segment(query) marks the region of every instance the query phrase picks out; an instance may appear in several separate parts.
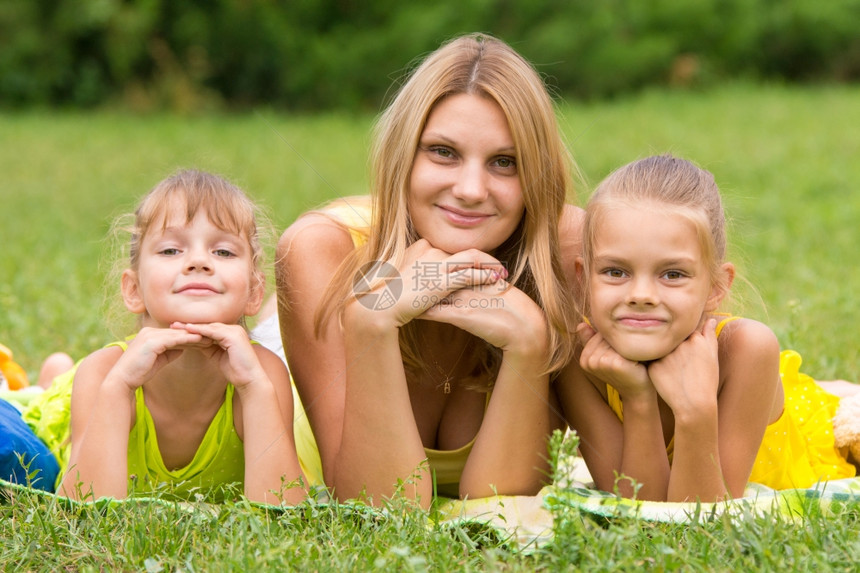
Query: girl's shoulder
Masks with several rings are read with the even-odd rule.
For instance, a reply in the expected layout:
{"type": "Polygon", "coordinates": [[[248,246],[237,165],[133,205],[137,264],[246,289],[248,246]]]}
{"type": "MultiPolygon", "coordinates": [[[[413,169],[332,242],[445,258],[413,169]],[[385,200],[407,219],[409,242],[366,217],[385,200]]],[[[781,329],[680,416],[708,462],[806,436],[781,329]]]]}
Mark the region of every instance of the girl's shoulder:
{"type": "Polygon", "coordinates": [[[82,360],[77,368],[75,378],[76,384],[78,380],[102,380],[121,357],[124,351],[123,347],[119,345],[109,345],[93,352],[82,360]]]}
{"type": "Polygon", "coordinates": [[[775,334],[770,327],[756,320],[742,317],[732,317],[720,321],[720,317],[716,317],[718,321],[718,342],[721,359],[736,359],[742,357],[747,357],[752,360],[764,356],[775,356],[778,362],[779,348],[779,343],[775,334]]]}
{"type": "Polygon", "coordinates": [[[289,374],[288,369],[281,357],[271,350],[260,344],[253,344],[252,347],[258,359],[266,372],[271,377],[273,373],[277,374],[279,378],[284,377],[289,381],[289,374]]]}

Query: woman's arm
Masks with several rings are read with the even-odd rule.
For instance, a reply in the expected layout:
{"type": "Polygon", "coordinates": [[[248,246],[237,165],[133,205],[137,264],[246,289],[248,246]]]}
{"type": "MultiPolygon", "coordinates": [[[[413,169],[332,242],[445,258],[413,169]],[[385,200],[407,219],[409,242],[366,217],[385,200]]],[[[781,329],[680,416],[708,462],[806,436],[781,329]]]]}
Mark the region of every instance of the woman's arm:
{"type": "Polygon", "coordinates": [[[344,335],[347,365],[347,382],[342,445],[337,462],[339,470],[336,485],[337,497],[353,497],[364,492],[376,502],[379,495],[391,496],[399,482],[406,486],[403,495],[420,498],[422,505],[429,506],[432,482],[426,466],[419,468],[426,457],[410,399],[399,344],[399,328],[425,313],[453,292],[458,293],[477,285],[496,283],[505,271],[497,260],[483,252],[470,250],[451,255],[432,247],[423,238],[409,247],[399,268],[403,291],[391,307],[381,308],[366,303],[373,297],[363,297],[349,304],[344,315],[344,335]],[[434,280],[426,281],[428,272],[434,280]]]}
{"type": "Polygon", "coordinates": [[[558,426],[558,418],[553,411],[557,406],[550,391],[548,375],[544,372],[549,352],[546,320],[540,307],[523,292],[502,280],[492,285],[459,290],[451,294],[443,304],[434,305],[418,318],[456,326],[502,350],[502,361],[488,406],[460,480],[460,492],[462,496],[481,497],[495,494],[534,494],[548,478],[547,439],[554,426],[558,426]]]}
{"type": "Polygon", "coordinates": [[[323,215],[309,214],[300,218],[284,232],[277,246],[276,273],[280,330],[291,373],[310,423],[319,451],[326,485],[333,488],[337,472],[335,460],[341,445],[345,392],[346,362],[343,337],[336,315],[325,325],[319,338],[314,333],[316,313],[325,292],[338,267],[355,249],[348,231],[323,215]]]}

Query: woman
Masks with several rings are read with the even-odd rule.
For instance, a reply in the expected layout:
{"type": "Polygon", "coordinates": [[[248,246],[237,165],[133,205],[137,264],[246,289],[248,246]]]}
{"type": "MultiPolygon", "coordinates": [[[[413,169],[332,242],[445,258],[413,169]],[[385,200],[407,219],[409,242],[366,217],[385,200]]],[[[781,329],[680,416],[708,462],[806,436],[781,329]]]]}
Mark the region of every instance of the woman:
{"type": "Polygon", "coordinates": [[[549,375],[565,364],[572,354],[570,319],[573,302],[565,277],[579,251],[581,210],[564,203],[570,186],[570,161],[558,131],[551,101],[537,72],[504,42],[482,34],[455,38],[428,56],[413,72],[375,126],[372,206],[364,199],[345,199],[303,216],[285,231],[278,246],[277,269],[280,328],[287,359],[318,445],[325,482],[339,498],[365,497],[375,504],[398,491],[428,506],[432,494],[478,497],[494,494],[533,494],[546,478],[546,437],[563,422],[556,416],[549,375]]]}

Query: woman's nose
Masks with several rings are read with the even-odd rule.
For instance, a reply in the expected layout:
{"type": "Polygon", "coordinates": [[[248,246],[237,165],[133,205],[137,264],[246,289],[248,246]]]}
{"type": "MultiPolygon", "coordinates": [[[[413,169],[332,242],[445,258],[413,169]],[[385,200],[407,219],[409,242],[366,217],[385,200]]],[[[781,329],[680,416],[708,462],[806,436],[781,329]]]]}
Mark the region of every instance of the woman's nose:
{"type": "Polygon", "coordinates": [[[482,165],[477,162],[466,162],[460,170],[454,185],[452,194],[457,198],[467,203],[476,203],[485,200],[488,194],[487,181],[488,174],[482,165]]]}

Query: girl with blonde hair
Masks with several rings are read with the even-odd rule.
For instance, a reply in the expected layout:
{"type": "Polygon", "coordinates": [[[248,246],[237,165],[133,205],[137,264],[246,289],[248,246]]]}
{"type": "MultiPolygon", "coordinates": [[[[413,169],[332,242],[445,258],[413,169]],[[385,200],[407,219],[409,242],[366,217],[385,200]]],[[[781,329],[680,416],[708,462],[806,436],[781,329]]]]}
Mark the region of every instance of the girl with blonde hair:
{"type": "Polygon", "coordinates": [[[264,292],[256,206],[240,189],[218,176],[195,170],[182,170],[159,183],[141,200],[128,226],[127,263],[119,282],[125,308],[139,318],[137,334],[95,351],[61,377],[24,412],[24,418],[59,460],[63,474],[58,489],[59,494],[80,499],[160,494],[192,500],[199,495],[213,502],[241,492],[251,500],[269,503],[298,502],[306,496],[292,434],[292,398],[288,372],[278,357],[260,345],[252,345],[243,318],[258,313],[264,292]]]}
{"type": "Polygon", "coordinates": [[[577,328],[584,345],[580,357],[566,368],[558,383],[565,415],[580,438],[580,449],[598,488],[645,500],[708,502],[740,496],[749,480],[777,489],[813,487],[819,480],[852,477],[856,470],[835,444],[833,418],[840,401],[799,370],[801,356],[790,350],[781,352],[773,331],[761,322],[718,312],[735,278],[735,266],[726,260],[725,220],[719,190],[711,174],[688,161],[666,155],[638,160],[615,171],[600,184],[586,207],[583,258],[577,265],[587,299],[586,320],[577,328]]]}

